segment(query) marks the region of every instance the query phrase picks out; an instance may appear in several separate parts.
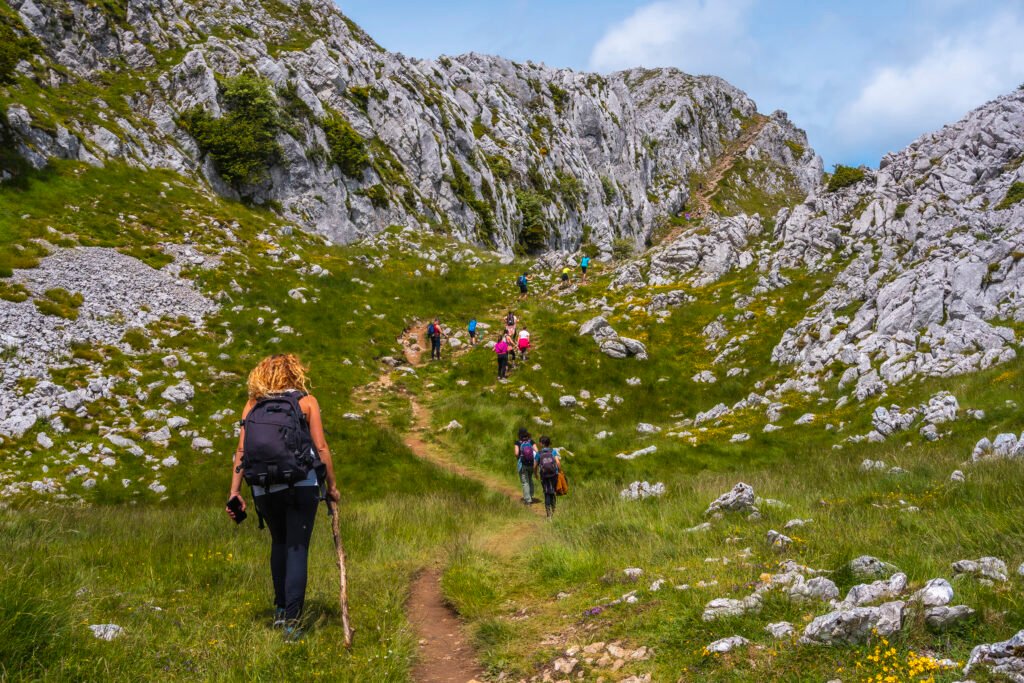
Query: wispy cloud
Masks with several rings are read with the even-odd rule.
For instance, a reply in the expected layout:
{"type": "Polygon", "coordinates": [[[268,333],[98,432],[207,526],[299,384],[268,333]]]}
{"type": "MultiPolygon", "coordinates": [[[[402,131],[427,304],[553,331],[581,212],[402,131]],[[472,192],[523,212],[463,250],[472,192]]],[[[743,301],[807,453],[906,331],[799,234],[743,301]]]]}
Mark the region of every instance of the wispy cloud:
{"type": "Polygon", "coordinates": [[[836,128],[847,146],[856,146],[867,142],[895,146],[961,117],[964,113],[997,95],[1010,91],[1024,80],[1024,24],[1017,14],[1003,12],[984,23],[953,36],[939,38],[911,63],[886,65],[876,69],[848,104],[838,112],[836,128]]]}
{"type": "Polygon", "coordinates": [[[750,42],[745,27],[747,12],[754,0],[661,0],[641,7],[619,24],[612,26],[593,48],[589,62],[592,69],[605,72],[639,66],[677,66],[691,73],[720,72],[725,61],[745,61],[749,54],[743,45],[750,42]]]}

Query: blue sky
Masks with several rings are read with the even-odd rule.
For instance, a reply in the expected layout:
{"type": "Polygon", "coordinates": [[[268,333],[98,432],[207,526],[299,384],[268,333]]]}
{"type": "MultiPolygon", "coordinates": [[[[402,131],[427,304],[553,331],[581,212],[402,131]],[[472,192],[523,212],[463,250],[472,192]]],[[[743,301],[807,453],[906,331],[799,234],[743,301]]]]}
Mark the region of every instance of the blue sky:
{"type": "Polygon", "coordinates": [[[690,73],[720,75],[750,94],[763,112],[784,108],[796,124],[807,130],[812,145],[823,157],[828,168],[835,163],[876,165],[884,152],[900,149],[919,135],[956,120],[971,109],[1024,83],[1024,0],[863,0],[856,2],[797,0],[475,0],[446,0],[437,4],[410,0],[338,0],[339,7],[387,49],[423,58],[474,51],[575,69],[608,72],[632,66],[674,66],[690,73]]]}

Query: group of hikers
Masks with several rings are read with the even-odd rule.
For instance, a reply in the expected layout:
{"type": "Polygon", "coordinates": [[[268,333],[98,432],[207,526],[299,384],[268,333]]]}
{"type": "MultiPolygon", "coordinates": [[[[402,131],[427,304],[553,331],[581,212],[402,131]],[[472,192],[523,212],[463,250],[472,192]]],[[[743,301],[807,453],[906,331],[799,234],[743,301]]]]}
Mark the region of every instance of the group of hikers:
{"type": "MultiPolygon", "coordinates": [[[[325,438],[319,403],[308,391],[307,369],[294,354],[276,354],[263,359],[250,373],[248,379],[248,399],[242,411],[238,444],[233,458],[230,489],[225,512],[238,524],[247,517],[248,506],[242,493],[242,481],[249,484],[261,530],[265,525],[270,531],[270,569],[274,598],[273,628],[280,628],[287,642],[303,640],[302,618],[307,584],[309,548],[317,510],[322,499],[331,507],[341,501],[331,454],[325,438]]],[[[556,497],[568,491],[561,459],[549,436],[542,436],[535,443],[527,429],[520,428],[514,444],[514,454],[525,505],[540,503],[534,496],[534,478],[539,479],[547,516],[552,518],[556,507],[556,497]]]]}
{"type": "MultiPolygon", "coordinates": [[[[518,357],[525,363],[531,346],[530,332],[524,328],[520,329],[520,320],[514,311],[509,311],[502,321],[501,330],[494,344],[494,349],[498,362],[498,379],[506,379],[509,368],[513,367],[518,357]]],[[[426,327],[426,335],[431,347],[431,360],[440,360],[442,338],[449,336],[441,324],[439,318],[435,317],[426,327]]],[[[467,326],[470,346],[476,346],[478,339],[477,335],[478,325],[476,318],[471,318],[467,326]]]]}
{"type": "Polygon", "coordinates": [[[556,496],[566,493],[567,487],[561,467],[561,460],[556,449],[552,448],[551,438],[547,436],[541,436],[539,440],[539,449],[526,428],[520,428],[514,447],[517,470],[523,490],[523,504],[528,505],[538,503],[538,499],[534,497],[534,476],[539,477],[544,497],[545,510],[548,518],[554,515],[556,504],[556,496]]]}
{"type": "MultiPolygon", "coordinates": [[[[520,291],[519,299],[525,299],[528,295],[529,283],[533,280],[528,271],[524,271],[521,275],[517,277],[516,283],[520,291]]],[[[591,259],[587,256],[583,256],[580,261],[579,266],[581,273],[581,281],[587,283],[587,274],[591,259]]],[[[571,266],[565,265],[562,270],[560,276],[561,287],[569,286],[572,270],[571,266]]]]}
{"type": "MultiPolygon", "coordinates": [[[[248,506],[242,494],[242,481],[249,484],[260,527],[270,528],[270,568],[274,597],[273,627],[282,629],[286,641],[303,639],[302,618],[307,582],[308,554],[317,508],[322,499],[331,507],[341,501],[331,454],[325,439],[319,404],[308,390],[307,370],[294,354],[275,354],[264,359],[248,374],[248,399],[242,411],[239,439],[233,460],[230,490],[225,512],[238,524],[246,518],[248,506]]],[[[539,479],[547,516],[554,516],[556,497],[568,491],[561,460],[548,435],[534,442],[528,430],[520,427],[513,449],[525,505],[541,502],[534,495],[534,478],[539,479]]],[[[518,358],[525,362],[531,347],[531,338],[513,309],[502,319],[502,329],[495,342],[499,380],[504,380],[518,358]]],[[[441,340],[448,335],[436,316],[426,327],[433,361],[441,358],[441,340]]],[[[516,279],[521,298],[528,296],[529,275],[526,271],[516,279]]],[[[469,344],[476,346],[478,326],[475,317],[468,322],[469,344]]],[[[585,282],[590,259],[583,257],[579,265],[585,282]]],[[[571,269],[566,266],[560,275],[563,285],[569,282],[571,269]]]]}

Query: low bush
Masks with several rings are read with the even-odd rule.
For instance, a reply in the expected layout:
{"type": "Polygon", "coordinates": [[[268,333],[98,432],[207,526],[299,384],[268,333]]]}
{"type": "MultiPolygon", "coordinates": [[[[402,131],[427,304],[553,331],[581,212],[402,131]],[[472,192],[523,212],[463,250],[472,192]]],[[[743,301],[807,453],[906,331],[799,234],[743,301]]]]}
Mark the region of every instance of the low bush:
{"type": "Polygon", "coordinates": [[[76,320],[79,314],[78,310],[84,301],[81,293],[71,293],[61,288],[54,288],[45,291],[45,298],[35,300],[34,302],[38,310],[45,315],[60,317],[70,320],[76,320]]]}
{"type": "Polygon", "coordinates": [[[1004,199],[996,206],[997,211],[1009,208],[1013,205],[1022,201],[1024,201],[1024,182],[1020,182],[1019,181],[1011,184],[1004,199]]]}
{"type": "Polygon", "coordinates": [[[346,175],[357,178],[362,176],[364,169],[369,165],[370,161],[365,140],[344,117],[335,112],[331,112],[321,123],[328,143],[328,149],[331,160],[346,175]]]}
{"type": "Polygon", "coordinates": [[[261,77],[249,74],[240,75],[220,81],[221,96],[227,113],[216,119],[206,109],[196,108],[184,114],[181,120],[182,125],[196,141],[199,148],[213,160],[218,172],[227,183],[240,191],[244,186],[258,184],[267,177],[268,169],[280,161],[282,151],[275,138],[281,127],[280,108],[268,82],[261,77]]]}
{"type": "Polygon", "coordinates": [[[838,190],[854,184],[862,180],[865,176],[865,172],[863,168],[851,167],[837,164],[828,182],[827,189],[828,192],[834,192],[838,190]]]}

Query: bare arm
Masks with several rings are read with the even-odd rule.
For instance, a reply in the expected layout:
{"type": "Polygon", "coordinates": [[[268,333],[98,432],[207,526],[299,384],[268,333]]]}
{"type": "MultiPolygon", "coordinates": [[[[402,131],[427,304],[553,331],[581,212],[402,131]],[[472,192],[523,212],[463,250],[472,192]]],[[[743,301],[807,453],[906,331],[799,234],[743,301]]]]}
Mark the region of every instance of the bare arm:
{"type": "MultiPolygon", "coordinates": [[[[244,473],[241,468],[241,463],[244,447],[244,426],[240,431],[238,444],[233,459],[231,484],[229,494],[229,499],[236,497],[240,499],[242,504],[242,510],[246,510],[246,504],[244,499],[241,495],[241,485],[244,473]]],[[[242,415],[243,421],[254,405],[254,401],[250,399],[243,408],[242,415]]],[[[234,517],[229,509],[228,513],[232,518],[234,517]]]]}
{"type": "Polygon", "coordinates": [[[326,469],[326,485],[329,498],[336,502],[341,498],[337,489],[335,475],[331,453],[325,438],[319,405],[315,397],[308,395],[300,401],[308,421],[311,436],[314,444],[326,469]]]}

